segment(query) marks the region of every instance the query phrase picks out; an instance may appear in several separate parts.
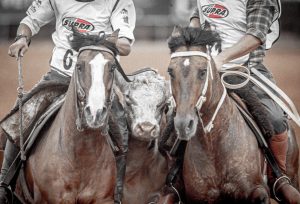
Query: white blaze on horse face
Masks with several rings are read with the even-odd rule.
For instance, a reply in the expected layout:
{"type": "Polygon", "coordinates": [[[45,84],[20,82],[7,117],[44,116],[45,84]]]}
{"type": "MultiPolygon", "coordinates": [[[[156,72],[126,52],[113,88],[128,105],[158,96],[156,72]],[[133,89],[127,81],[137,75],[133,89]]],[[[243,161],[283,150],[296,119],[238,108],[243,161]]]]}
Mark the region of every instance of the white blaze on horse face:
{"type": "Polygon", "coordinates": [[[105,91],[104,78],[103,80],[104,74],[104,69],[107,62],[108,62],[100,52],[99,54],[95,56],[93,60],[90,61],[91,71],[91,86],[89,92],[88,100],[88,104],[87,104],[90,108],[92,116],[95,118],[98,110],[102,110],[105,104],[105,91]]]}
{"type": "Polygon", "coordinates": [[[185,61],[183,63],[184,66],[187,67],[190,65],[190,60],[189,59],[185,59],[185,61]]]}

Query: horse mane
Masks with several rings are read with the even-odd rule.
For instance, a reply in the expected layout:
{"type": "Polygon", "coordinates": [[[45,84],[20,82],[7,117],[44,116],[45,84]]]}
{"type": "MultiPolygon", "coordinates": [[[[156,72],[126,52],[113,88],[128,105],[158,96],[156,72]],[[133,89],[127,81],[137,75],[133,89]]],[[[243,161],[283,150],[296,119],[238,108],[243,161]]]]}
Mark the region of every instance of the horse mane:
{"type": "Polygon", "coordinates": [[[69,41],[72,49],[76,50],[78,52],[80,48],[87,46],[91,46],[93,45],[97,46],[100,45],[104,46],[110,50],[115,54],[113,55],[118,55],[119,53],[119,51],[116,46],[115,43],[109,42],[111,41],[106,40],[107,35],[104,32],[102,36],[100,32],[99,35],[83,34],[74,28],[73,29],[73,33],[72,37],[69,38],[69,41]]]}
{"type": "Polygon", "coordinates": [[[204,46],[208,45],[211,46],[216,45],[216,48],[220,50],[221,48],[221,39],[219,35],[216,31],[209,30],[200,28],[184,27],[185,28],[181,28],[179,36],[171,36],[168,40],[168,45],[171,52],[172,53],[176,51],[179,47],[184,46],[190,47],[191,46],[204,46]]]}

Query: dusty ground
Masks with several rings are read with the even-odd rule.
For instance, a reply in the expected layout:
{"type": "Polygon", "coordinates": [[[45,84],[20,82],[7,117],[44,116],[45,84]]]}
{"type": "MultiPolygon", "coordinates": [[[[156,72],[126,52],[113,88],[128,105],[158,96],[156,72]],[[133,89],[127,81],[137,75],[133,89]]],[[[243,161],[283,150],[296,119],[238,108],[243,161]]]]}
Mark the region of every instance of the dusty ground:
{"type": "MultiPolygon", "coordinates": [[[[278,84],[291,98],[295,103],[300,111],[300,97],[299,93],[300,77],[300,38],[286,34],[281,37],[281,39],[269,53],[265,61],[265,65],[271,69],[276,79],[278,84]]],[[[150,66],[159,70],[161,74],[166,75],[166,71],[169,61],[169,53],[166,41],[160,42],[136,42],[134,46],[133,51],[129,57],[122,59],[121,63],[127,72],[131,72],[141,67],[150,66]]],[[[0,42],[0,94],[1,98],[0,105],[0,118],[2,118],[9,110],[16,98],[17,78],[17,64],[15,59],[8,57],[7,50],[10,42],[0,42]]],[[[53,46],[51,41],[38,41],[33,41],[29,51],[24,59],[23,68],[24,66],[25,85],[25,89],[29,90],[49,68],[48,65],[53,46]]],[[[295,128],[299,140],[300,138],[300,128],[295,128]]]]}

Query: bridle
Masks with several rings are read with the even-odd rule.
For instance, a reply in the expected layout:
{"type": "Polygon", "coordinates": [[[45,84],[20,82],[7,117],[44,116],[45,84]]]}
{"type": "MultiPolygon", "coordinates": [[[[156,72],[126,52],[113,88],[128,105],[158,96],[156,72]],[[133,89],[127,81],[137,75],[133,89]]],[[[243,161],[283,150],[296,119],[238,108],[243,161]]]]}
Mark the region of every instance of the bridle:
{"type": "MultiPolygon", "coordinates": [[[[203,57],[208,61],[206,69],[207,69],[207,72],[205,81],[204,86],[199,97],[195,106],[196,111],[198,116],[201,121],[201,112],[200,112],[203,105],[207,100],[207,96],[206,96],[208,88],[209,82],[209,80],[213,80],[214,79],[212,69],[211,56],[209,52],[206,53],[201,51],[183,51],[181,52],[175,52],[171,54],[171,59],[179,57],[187,57],[196,56],[203,57]]],[[[224,101],[227,94],[227,92],[225,87],[222,83],[223,87],[223,93],[220,99],[216,109],[211,119],[207,125],[203,127],[205,133],[209,133],[212,129],[214,126],[213,122],[214,122],[216,116],[224,101]]],[[[171,103],[174,107],[175,108],[176,107],[176,103],[172,93],[172,88],[170,82],[171,98],[171,103]]]]}
{"type": "MultiPolygon", "coordinates": [[[[76,124],[77,128],[79,131],[83,131],[85,123],[83,121],[83,111],[86,104],[86,94],[79,80],[79,76],[80,74],[77,66],[75,66],[74,75],[75,94],[76,102],[76,114],[77,112],[76,120],[76,124]]],[[[109,53],[114,59],[114,63],[111,67],[109,71],[112,73],[112,84],[114,83],[115,77],[115,70],[117,69],[123,77],[127,82],[131,82],[131,81],[126,75],[113,51],[109,49],[104,46],[97,46],[91,45],[93,46],[85,46],[79,49],[78,53],[78,57],[82,51],[88,50],[92,50],[96,51],[109,53]]],[[[112,92],[113,92],[111,87],[109,91],[109,96],[105,102],[105,105],[109,111],[110,109],[113,95],[112,92]]],[[[106,127],[103,128],[105,134],[107,133],[108,129],[107,124],[107,120],[104,124],[106,127]]]]}

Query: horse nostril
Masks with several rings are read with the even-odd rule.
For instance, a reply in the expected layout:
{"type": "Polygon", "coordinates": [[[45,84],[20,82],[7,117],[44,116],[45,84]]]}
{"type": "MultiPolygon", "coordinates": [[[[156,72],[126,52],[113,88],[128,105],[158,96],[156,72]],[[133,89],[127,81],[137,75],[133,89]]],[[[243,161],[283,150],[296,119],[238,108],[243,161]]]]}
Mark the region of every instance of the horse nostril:
{"type": "Polygon", "coordinates": [[[105,108],[104,106],[103,109],[101,109],[97,110],[96,116],[96,120],[102,119],[106,116],[107,110],[106,106],[105,108]]]}
{"type": "Polygon", "coordinates": [[[188,123],[188,128],[191,129],[192,129],[194,124],[194,120],[190,120],[189,125],[188,123]]]}
{"type": "Polygon", "coordinates": [[[190,120],[188,124],[185,129],[186,133],[187,134],[188,134],[193,130],[194,124],[194,120],[190,120]]]}
{"type": "Polygon", "coordinates": [[[91,115],[91,111],[90,106],[86,106],[84,109],[84,111],[88,117],[89,116],[91,115]]]}

